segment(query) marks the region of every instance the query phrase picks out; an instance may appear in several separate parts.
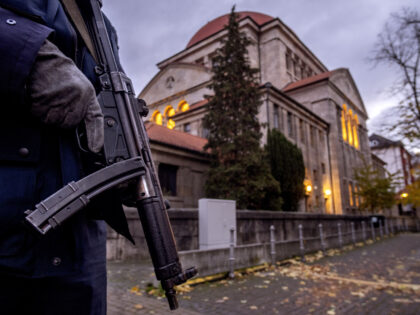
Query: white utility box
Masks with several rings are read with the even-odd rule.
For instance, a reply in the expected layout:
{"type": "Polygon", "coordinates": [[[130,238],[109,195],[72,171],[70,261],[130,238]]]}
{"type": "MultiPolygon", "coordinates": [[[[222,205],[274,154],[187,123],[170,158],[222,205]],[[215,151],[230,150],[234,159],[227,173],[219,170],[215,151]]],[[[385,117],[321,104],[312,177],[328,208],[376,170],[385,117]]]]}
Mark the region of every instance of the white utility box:
{"type": "Polygon", "coordinates": [[[236,245],[236,201],[232,200],[208,199],[199,199],[199,249],[208,249],[225,248],[229,247],[231,240],[231,233],[230,231],[233,226],[234,230],[234,241],[236,245]]]}

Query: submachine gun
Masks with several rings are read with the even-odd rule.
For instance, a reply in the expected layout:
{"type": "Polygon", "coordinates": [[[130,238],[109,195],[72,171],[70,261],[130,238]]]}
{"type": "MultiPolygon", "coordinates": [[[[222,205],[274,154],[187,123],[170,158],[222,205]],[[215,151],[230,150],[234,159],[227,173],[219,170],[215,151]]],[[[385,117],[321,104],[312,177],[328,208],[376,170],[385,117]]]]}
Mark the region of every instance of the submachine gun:
{"type": "Polygon", "coordinates": [[[140,116],[147,116],[147,108],[144,102],[136,98],[130,79],[120,71],[109,39],[105,22],[101,10],[101,0],[90,0],[90,7],[92,11],[92,20],[86,22],[98,61],[98,67],[95,69],[101,85],[101,90],[97,97],[104,115],[105,133],[105,141],[102,153],[104,167],[76,182],[71,182],[49,197],[36,205],[35,210],[26,211],[26,221],[41,234],[45,234],[50,230],[57,227],[70,217],[85,207],[91,199],[112,188],[118,187],[133,180],[137,182],[136,195],[133,201],[137,208],[154,267],[156,276],[165,291],[170,309],[176,309],[178,304],[174,287],[186,281],[197,273],[194,267],[183,271],[179,259],[174,238],[160,186],[153,163],[148,138],[143,121],[140,116]]]}

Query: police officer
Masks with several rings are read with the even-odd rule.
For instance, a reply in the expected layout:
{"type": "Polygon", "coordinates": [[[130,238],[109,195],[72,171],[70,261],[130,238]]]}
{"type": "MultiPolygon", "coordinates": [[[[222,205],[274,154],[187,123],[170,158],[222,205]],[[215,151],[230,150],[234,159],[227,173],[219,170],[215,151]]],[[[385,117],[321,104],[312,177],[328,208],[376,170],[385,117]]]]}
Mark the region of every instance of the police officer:
{"type": "MultiPolygon", "coordinates": [[[[56,191],[68,182],[79,179],[83,174],[74,129],[83,123],[86,129],[88,146],[92,152],[99,152],[103,143],[103,117],[95,95],[96,78],[94,72],[95,62],[59,0],[0,0],[0,214],[0,314],[106,314],[106,263],[105,258],[106,230],[103,222],[88,219],[86,212],[81,211],[60,228],[42,237],[33,236],[22,224],[25,209],[33,209],[36,204],[56,191]]],[[[83,6],[89,1],[77,1],[81,12],[86,17],[87,12],[83,6]]],[[[108,25],[114,45],[116,38],[112,27],[108,25]]]]}

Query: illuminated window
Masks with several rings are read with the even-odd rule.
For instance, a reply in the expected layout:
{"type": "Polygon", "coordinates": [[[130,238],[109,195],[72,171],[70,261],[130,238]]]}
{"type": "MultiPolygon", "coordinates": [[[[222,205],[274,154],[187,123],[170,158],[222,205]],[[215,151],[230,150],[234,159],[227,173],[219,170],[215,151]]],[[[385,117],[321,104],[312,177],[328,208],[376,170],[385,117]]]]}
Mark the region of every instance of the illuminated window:
{"type": "Polygon", "coordinates": [[[358,127],[358,119],[357,115],[354,115],[353,132],[354,141],[354,145],[356,149],[359,149],[359,144],[358,127]]]}
{"type": "Polygon", "coordinates": [[[170,105],[166,107],[164,112],[164,116],[167,117],[173,117],[171,116],[175,115],[175,111],[173,107],[170,105]]]}
{"type": "Polygon", "coordinates": [[[360,201],[360,197],[358,193],[358,186],[356,185],[355,184],[354,189],[355,199],[356,207],[359,207],[360,201]]]}
{"type": "Polygon", "coordinates": [[[175,126],[175,121],[171,119],[170,118],[167,122],[167,128],[169,129],[173,129],[175,126]]]}
{"type": "Polygon", "coordinates": [[[157,109],[153,114],[151,120],[152,121],[158,125],[162,125],[163,119],[162,115],[157,109]]]}
{"type": "Polygon", "coordinates": [[[188,110],[189,110],[190,107],[188,103],[184,100],[183,100],[179,102],[177,110],[179,112],[184,112],[188,110]]]}
{"type": "Polygon", "coordinates": [[[170,105],[168,105],[165,109],[164,114],[165,119],[166,117],[166,125],[168,129],[173,129],[175,126],[175,121],[169,118],[175,115],[175,111],[173,107],[170,105]]]}
{"type": "Polygon", "coordinates": [[[354,206],[354,200],[352,184],[350,183],[348,184],[349,194],[349,202],[350,206],[354,206]]]}
{"type": "Polygon", "coordinates": [[[348,141],[350,145],[353,145],[353,141],[352,122],[352,110],[350,109],[348,113],[347,120],[348,141]]]}
{"type": "Polygon", "coordinates": [[[344,141],[347,141],[347,136],[346,119],[346,109],[345,105],[343,105],[343,109],[341,113],[341,118],[342,132],[342,136],[344,141]]]}

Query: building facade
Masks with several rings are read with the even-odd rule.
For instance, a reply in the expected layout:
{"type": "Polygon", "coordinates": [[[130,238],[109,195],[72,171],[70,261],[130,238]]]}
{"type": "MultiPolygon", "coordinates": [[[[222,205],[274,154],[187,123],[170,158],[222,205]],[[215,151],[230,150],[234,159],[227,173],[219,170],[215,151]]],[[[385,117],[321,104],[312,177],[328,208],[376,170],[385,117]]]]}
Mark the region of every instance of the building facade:
{"type": "MultiPolygon", "coordinates": [[[[361,97],[348,69],[338,69],[330,71],[297,36],[292,30],[279,19],[264,14],[253,12],[239,12],[240,30],[245,33],[252,42],[248,49],[251,66],[258,69],[262,105],[258,117],[263,126],[262,146],[265,143],[268,129],[278,129],[302,150],[306,172],[305,181],[306,195],[300,206],[300,211],[337,214],[357,212],[357,185],[353,178],[353,170],[365,161],[369,163],[371,158],[366,126],[367,114],[361,97]]],[[[167,131],[188,134],[204,142],[209,132],[202,126],[202,120],[206,112],[206,95],[213,94],[209,87],[212,77],[212,60],[227,33],[224,27],[228,22],[228,15],[223,15],[204,25],[190,40],[185,49],[159,63],[159,71],[138,96],[148,103],[150,111],[148,119],[151,123],[165,127],[167,131]]],[[[203,197],[205,195],[196,195],[191,199],[203,197]]]]}
{"type": "Polygon", "coordinates": [[[392,174],[397,174],[398,178],[398,182],[396,186],[396,192],[402,192],[406,187],[414,182],[414,176],[412,172],[413,167],[411,162],[412,158],[411,154],[406,150],[402,142],[398,141],[393,141],[376,134],[372,134],[369,138],[371,149],[372,152],[380,158],[386,163],[385,167],[388,172],[392,174]]]}

